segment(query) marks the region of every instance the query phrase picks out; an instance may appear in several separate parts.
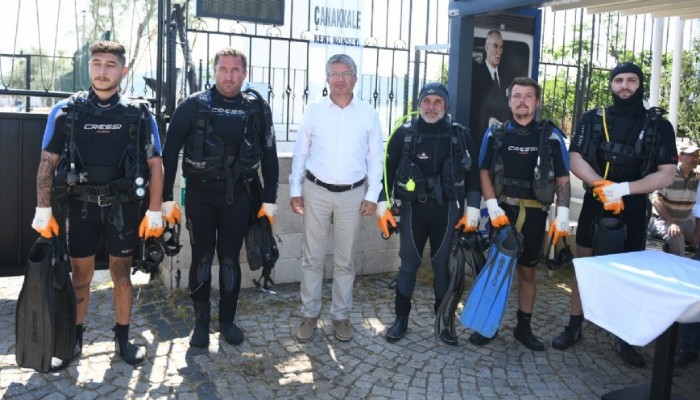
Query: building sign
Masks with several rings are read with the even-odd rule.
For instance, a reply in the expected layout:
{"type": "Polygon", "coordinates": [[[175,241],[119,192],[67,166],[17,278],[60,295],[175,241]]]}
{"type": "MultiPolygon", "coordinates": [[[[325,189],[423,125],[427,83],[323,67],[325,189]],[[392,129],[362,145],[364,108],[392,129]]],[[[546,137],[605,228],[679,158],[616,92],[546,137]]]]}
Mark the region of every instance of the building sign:
{"type": "Polygon", "coordinates": [[[365,39],[368,35],[364,26],[369,26],[369,16],[364,15],[364,0],[311,0],[310,4],[311,32],[309,51],[310,64],[308,69],[309,73],[309,95],[311,100],[325,94],[324,90],[327,86],[326,81],[325,63],[332,55],[341,53],[346,54],[353,58],[357,66],[358,84],[355,91],[357,95],[362,72],[362,53],[365,39]]]}
{"type": "Polygon", "coordinates": [[[322,26],[324,31],[330,34],[323,34],[319,33],[314,35],[314,43],[339,45],[344,46],[353,46],[357,47],[361,46],[360,37],[356,33],[361,33],[361,27],[362,11],[357,9],[347,9],[317,5],[313,9],[313,21],[320,32],[322,26]],[[342,32],[334,32],[337,28],[342,32]],[[345,36],[346,31],[350,36],[345,36]]]}

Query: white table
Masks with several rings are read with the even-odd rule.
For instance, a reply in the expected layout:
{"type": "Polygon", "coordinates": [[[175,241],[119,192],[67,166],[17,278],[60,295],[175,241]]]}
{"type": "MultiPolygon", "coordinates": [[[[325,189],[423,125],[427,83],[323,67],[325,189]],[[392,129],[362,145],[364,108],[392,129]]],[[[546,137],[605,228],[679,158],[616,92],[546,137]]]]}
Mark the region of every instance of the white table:
{"type": "Polygon", "coordinates": [[[700,261],[673,255],[656,250],[647,250],[637,252],[573,259],[585,318],[633,345],[643,346],[657,338],[651,384],[640,385],[604,395],[602,399],[624,399],[633,398],[672,399],[671,388],[675,345],[678,327],[676,322],[700,322],[700,261]]]}

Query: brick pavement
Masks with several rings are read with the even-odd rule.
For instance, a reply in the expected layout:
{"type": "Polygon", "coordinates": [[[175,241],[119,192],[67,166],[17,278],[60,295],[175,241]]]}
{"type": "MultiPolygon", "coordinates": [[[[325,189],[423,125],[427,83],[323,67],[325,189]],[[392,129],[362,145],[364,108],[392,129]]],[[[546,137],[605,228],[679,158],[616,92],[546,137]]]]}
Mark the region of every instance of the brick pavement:
{"type": "MultiPolygon", "coordinates": [[[[564,352],[549,348],[549,342],[567,320],[570,271],[559,271],[551,278],[542,270],[538,277],[538,295],[533,322],[534,333],[547,344],[547,351],[536,353],[525,349],[511,336],[515,321],[516,298],[512,296],[497,339],[481,349],[467,342],[468,332],[459,326],[460,342],[458,347],[447,346],[433,337],[432,291],[428,268],[423,267],[414,296],[414,305],[407,336],[395,344],[388,344],[383,337],[383,330],[393,322],[393,291],[387,287],[393,275],[359,276],[356,282],[354,311],[350,317],[356,331],[353,341],[343,344],[334,338],[329,316],[330,282],[324,285],[324,309],[316,336],[311,343],[299,344],[293,337],[300,319],[298,284],[279,285],[275,295],[248,290],[242,291],[237,322],[247,336],[242,346],[233,346],[219,340],[219,333],[212,333],[210,349],[189,349],[190,301],[184,293],[166,295],[157,280],[149,284],[145,275],[138,275],[132,332],[135,341],[148,347],[148,362],[135,370],[115,356],[111,330],[113,319],[109,275],[99,271],[93,287],[82,358],[61,373],[43,374],[16,367],[14,353],[14,310],[22,278],[0,278],[0,396],[9,399],[114,399],[137,398],[162,399],[275,399],[280,398],[335,399],[598,399],[604,393],[651,380],[651,367],[638,369],[625,366],[613,352],[611,335],[586,321],[583,342],[564,352]]],[[[700,399],[700,361],[674,372],[674,391],[690,399],[700,399]]],[[[654,345],[641,349],[648,365],[652,362],[654,345]]],[[[217,316],[215,304],[212,315],[217,316]]]]}

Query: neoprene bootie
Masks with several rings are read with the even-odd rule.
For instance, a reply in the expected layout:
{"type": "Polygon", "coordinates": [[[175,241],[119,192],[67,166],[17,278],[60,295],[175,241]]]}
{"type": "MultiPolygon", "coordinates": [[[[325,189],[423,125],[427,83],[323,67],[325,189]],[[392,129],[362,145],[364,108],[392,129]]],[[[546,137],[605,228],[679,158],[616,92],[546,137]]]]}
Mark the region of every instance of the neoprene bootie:
{"type": "Polygon", "coordinates": [[[125,325],[115,324],[113,330],[115,333],[115,352],[127,363],[134,366],[139,364],[144,361],[146,353],[146,348],[142,346],[136,346],[128,342],[129,324],[125,325]]]}
{"type": "Polygon", "coordinates": [[[559,350],[564,350],[581,340],[581,332],[583,317],[583,315],[570,315],[569,324],[565,327],[564,331],[557,336],[552,340],[552,347],[559,350]]]}
{"type": "Polygon", "coordinates": [[[195,324],[190,336],[190,346],[200,348],[207,348],[209,344],[210,311],[210,303],[208,302],[193,301],[193,305],[195,317],[195,324]]]}
{"type": "Polygon", "coordinates": [[[393,342],[397,341],[402,338],[405,334],[407,330],[408,316],[397,316],[393,324],[386,332],[385,337],[388,342],[393,342]]]}
{"type": "Polygon", "coordinates": [[[516,314],[517,320],[517,324],[513,332],[514,337],[530,350],[537,351],[541,351],[545,350],[544,344],[535,337],[531,329],[531,320],[532,314],[523,312],[519,309],[516,314]]]}
{"type": "Polygon", "coordinates": [[[242,343],[244,339],[244,335],[240,328],[236,326],[235,322],[236,304],[233,304],[221,302],[219,306],[219,321],[220,325],[219,327],[221,335],[229,344],[237,345],[242,343]]]}
{"type": "Polygon", "coordinates": [[[69,366],[72,361],[80,357],[82,353],[83,337],[83,333],[85,330],[84,324],[79,324],[74,328],[76,329],[75,338],[75,345],[71,359],[67,360],[63,360],[59,358],[53,357],[51,363],[50,372],[55,372],[64,369],[69,366]]]}

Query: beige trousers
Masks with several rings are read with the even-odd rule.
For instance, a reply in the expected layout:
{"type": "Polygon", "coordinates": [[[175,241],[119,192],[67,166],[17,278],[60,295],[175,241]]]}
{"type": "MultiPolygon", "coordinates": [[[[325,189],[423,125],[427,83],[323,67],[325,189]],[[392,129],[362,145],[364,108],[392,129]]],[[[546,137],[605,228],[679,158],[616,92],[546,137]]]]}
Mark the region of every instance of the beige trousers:
{"type": "Polygon", "coordinates": [[[303,185],[303,199],[304,203],[302,273],[300,294],[302,303],[301,311],[304,317],[317,318],[321,313],[322,287],[324,272],[324,261],[327,244],[332,231],[332,248],[334,259],[332,298],[330,313],[333,320],[347,319],[352,308],[355,271],[353,257],[355,245],[361,221],[360,207],[366,191],[366,184],[345,192],[335,193],[305,179],[303,185]]]}

